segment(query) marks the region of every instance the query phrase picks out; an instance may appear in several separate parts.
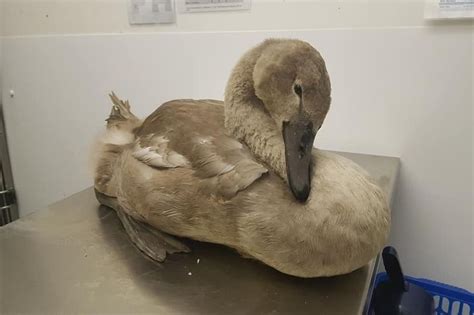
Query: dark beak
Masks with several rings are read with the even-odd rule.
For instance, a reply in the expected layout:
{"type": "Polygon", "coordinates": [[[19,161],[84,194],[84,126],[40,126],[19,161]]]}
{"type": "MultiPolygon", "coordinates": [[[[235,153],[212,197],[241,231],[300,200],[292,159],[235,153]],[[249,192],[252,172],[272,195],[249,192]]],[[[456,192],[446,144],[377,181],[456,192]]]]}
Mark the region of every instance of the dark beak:
{"type": "Polygon", "coordinates": [[[298,115],[296,118],[283,122],[282,132],[285,145],[285,151],[287,175],[290,188],[296,199],[301,202],[305,202],[308,198],[311,188],[311,180],[312,174],[311,170],[312,166],[312,151],[314,139],[316,134],[313,129],[313,125],[311,121],[298,115]]]}

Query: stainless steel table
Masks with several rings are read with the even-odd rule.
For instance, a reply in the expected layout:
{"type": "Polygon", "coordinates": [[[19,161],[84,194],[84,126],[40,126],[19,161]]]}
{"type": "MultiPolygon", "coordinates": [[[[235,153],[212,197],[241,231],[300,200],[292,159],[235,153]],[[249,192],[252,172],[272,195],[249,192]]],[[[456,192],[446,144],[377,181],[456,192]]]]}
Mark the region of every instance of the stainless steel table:
{"type": "MultiPolygon", "coordinates": [[[[47,209],[40,211],[0,228],[0,314],[34,313],[59,314],[112,313],[201,314],[359,314],[363,310],[371,290],[371,283],[377,264],[375,260],[366,266],[348,275],[328,278],[302,279],[280,273],[256,261],[242,258],[234,251],[223,246],[189,241],[193,253],[170,255],[164,264],[159,265],[147,259],[132,246],[113,210],[99,205],[95,199],[93,189],[89,188],[52,205],[47,209]]],[[[394,188],[400,159],[386,157],[341,153],[357,162],[371,173],[391,198],[394,188]]]]}

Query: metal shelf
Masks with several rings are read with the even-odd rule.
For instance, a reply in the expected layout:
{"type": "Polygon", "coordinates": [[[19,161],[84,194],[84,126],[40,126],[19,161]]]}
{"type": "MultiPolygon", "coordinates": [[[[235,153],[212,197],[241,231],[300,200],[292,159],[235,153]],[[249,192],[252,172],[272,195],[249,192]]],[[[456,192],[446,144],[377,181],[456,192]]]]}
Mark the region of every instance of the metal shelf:
{"type": "MultiPolygon", "coordinates": [[[[371,295],[374,275],[377,269],[376,258],[360,269],[349,274],[335,277],[306,279],[285,275],[257,261],[243,258],[233,250],[223,246],[186,240],[192,253],[169,255],[163,264],[157,264],[147,259],[133,246],[113,210],[98,204],[93,189],[89,188],[52,205],[47,209],[36,212],[17,221],[0,228],[0,254],[1,275],[0,289],[3,293],[1,313],[58,313],[65,314],[116,313],[197,314],[215,315],[228,314],[361,314],[368,303],[371,295]]],[[[347,153],[340,153],[360,164],[376,179],[390,199],[398,172],[399,159],[395,158],[347,153]]]]}

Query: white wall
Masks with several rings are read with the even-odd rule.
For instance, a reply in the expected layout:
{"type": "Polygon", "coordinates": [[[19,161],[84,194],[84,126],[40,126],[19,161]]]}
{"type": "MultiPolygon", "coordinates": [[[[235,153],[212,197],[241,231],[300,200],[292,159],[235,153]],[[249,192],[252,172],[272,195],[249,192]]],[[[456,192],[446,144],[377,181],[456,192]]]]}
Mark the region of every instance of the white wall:
{"type": "Polygon", "coordinates": [[[267,37],[293,36],[308,40],[320,49],[327,62],[333,85],[333,104],[329,117],[316,141],[316,145],[323,148],[402,157],[402,165],[397,201],[393,211],[393,231],[391,239],[401,253],[406,272],[416,276],[428,277],[474,290],[474,270],[473,159],[473,54],[472,23],[424,24],[422,1],[341,1],[337,2],[255,1],[251,12],[213,14],[179,15],[176,26],[129,27],[126,21],[125,1],[48,1],[16,0],[6,2],[3,18],[5,39],[3,43],[3,95],[12,163],[21,211],[23,215],[92,184],[87,168],[87,153],[92,139],[103,127],[110,106],[105,93],[113,89],[122,97],[129,98],[137,114],[144,116],[162,102],[174,98],[222,98],[227,75],[240,54],[252,45],[267,37]],[[325,28],[321,30],[281,32],[239,32],[254,29],[294,29],[299,28],[325,28]],[[236,32],[186,33],[190,30],[231,30],[236,32]],[[66,35],[103,32],[117,33],[113,35],[66,35]],[[9,88],[16,90],[15,98],[7,97],[9,88]]]}
{"type": "Polygon", "coordinates": [[[0,102],[1,104],[2,92],[2,73],[3,75],[2,68],[2,56],[3,38],[3,29],[4,29],[3,25],[4,21],[3,14],[3,0],[0,0],[0,102]]]}
{"type": "Polygon", "coordinates": [[[177,25],[133,26],[128,25],[126,6],[129,0],[6,0],[5,15],[5,35],[93,33],[153,32],[160,31],[238,31],[247,30],[337,28],[346,27],[374,27],[419,26],[425,23],[423,19],[424,0],[311,0],[252,0],[252,11],[212,13],[184,14],[177,16],[177,25]]]}

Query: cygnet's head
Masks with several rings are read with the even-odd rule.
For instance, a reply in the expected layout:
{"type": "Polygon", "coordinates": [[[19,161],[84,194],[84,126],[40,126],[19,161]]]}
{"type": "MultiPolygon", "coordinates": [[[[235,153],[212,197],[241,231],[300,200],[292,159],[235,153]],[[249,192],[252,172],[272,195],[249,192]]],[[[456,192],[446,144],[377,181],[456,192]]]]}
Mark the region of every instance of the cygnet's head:
{"type": "Polygon", "coordinates": [[[286,165],[288,182],[292,192],[299,201],[305,202],[310,194],[312,171],[312,149],[315,136],[323,123],[330,106],[331,98],[330,93],[331,89],[329,78],[324,61],[318,51],[309,44],[298,40],[269,40],[265,44],[253,70],[253,78],[255,95],[261,100],[266,110],[281,131],[285,146],[286,165]]]}

